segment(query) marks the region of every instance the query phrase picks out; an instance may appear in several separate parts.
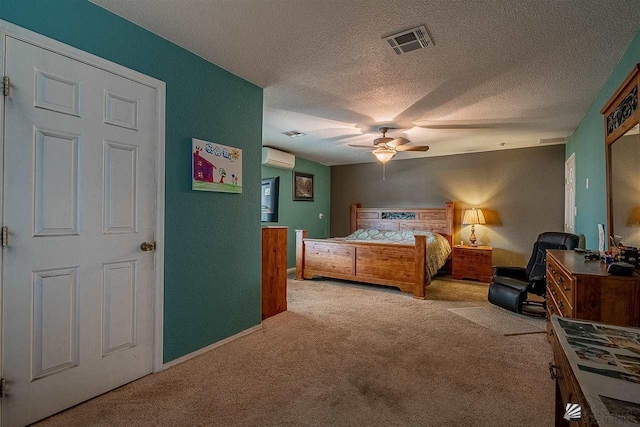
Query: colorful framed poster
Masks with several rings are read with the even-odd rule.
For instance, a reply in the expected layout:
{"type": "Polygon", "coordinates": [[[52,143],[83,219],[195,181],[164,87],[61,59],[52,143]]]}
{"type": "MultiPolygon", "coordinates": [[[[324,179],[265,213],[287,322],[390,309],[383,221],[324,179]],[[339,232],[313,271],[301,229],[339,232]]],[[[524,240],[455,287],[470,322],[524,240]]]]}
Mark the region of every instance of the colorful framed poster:
{"type": "Polygon", "coordinates": [[[192,190],[237,193],[242,193],[242,150],[240,149],[192,138],[192,190]]]}

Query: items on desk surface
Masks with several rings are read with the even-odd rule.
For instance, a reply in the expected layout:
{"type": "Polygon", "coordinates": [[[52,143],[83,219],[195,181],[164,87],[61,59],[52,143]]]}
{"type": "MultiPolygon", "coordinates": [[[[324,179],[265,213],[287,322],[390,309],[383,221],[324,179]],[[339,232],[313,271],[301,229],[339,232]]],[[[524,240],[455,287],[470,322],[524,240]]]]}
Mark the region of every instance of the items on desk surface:
{"type": "Polygon", "coordinates": [[[635,266],[631,264],[623,262],[613,262],[608,266],[607,272],[613,275],[622,276],[632,276],[634,272],[635,266]]]}
{"type": "Polygon", "coordinates": [[[605,248],[605,233],[604,229],[605,225],[603,224],[598,224],[598,228],[599,244],[598,248],[600,253],[604,252],[605,248]]]}
{"type": "Polygon", "coordinates": [[[638,248],[630,247],[619,248],[620,251],[619,260],[634,265],[638,268],[640,267],[640,251],[638,248]]]}
{"type": "MultiPolygon", "coordinates": [[[[606,264],[610,266],[608,270],[610,274],[616,275],[631,276],[634,269],[640,269],[640,251],[638,248],[625,246],[618,242],[618,246],[611,246],[611,251],[599,252],[594,252],[590,250],[577,248],[573,250],[577,253],[584,254],[585,261],[598,261],[603,260],[606,264]],[[616,266],[611,267],[612,263],[616,266]]],[[[617,241],[612,238],[612,242],[617,241]]]]}
{"type": "Polygon", "coordinates": [[[635,268],[640,268],[640,252],[639,248],[631,246],[623,245],[621,236],[610,236],[610,239],[612,254],[616,257],[617,261],[625,262],[631,264],[635,266],[635,268]]]}

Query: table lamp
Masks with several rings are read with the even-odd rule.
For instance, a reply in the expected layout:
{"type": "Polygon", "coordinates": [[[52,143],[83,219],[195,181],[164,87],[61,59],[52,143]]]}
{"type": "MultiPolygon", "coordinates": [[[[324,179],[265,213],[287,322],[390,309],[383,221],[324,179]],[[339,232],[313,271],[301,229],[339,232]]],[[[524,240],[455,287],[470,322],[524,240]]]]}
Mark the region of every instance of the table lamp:
{"type": "Polygon", "coordinates": [[[475,228],[475,224],[484,224],[486,223],[484,215],[481,209],[472,208],[465,211],[463,219],[463,225],[471,225],[471,234],[469,238],[471,248],[477,246],[476,241],[475,228]]]}

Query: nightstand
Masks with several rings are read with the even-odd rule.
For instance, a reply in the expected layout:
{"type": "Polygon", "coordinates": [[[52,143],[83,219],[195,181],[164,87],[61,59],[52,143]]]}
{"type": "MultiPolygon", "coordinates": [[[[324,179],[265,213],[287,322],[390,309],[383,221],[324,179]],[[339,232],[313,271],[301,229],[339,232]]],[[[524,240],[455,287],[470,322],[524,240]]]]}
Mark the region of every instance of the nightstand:
{"type": "Polygon", "coordinates": [[[453,247],[452,261],[453,265],[452,272],[453,279],[474,279],[483,282],[489,283],[493,274],[492,257],[492,246],[480,246],[472,247],[465,245],[457,245],[453,247]]]}

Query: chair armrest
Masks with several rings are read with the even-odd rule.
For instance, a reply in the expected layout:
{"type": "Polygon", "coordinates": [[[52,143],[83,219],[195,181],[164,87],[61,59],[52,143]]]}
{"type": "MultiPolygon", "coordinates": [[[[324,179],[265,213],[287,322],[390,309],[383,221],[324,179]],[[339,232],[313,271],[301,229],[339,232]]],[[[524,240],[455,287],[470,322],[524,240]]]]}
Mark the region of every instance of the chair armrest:
{"type": "Polygon", "coordinates": [[[512,278],[523,281],[528,281],[526,276],[526,272],[525,268],[520,267],[500,266],[495,266],[493,272],[494,276],[499,276],[512,278]]]}

